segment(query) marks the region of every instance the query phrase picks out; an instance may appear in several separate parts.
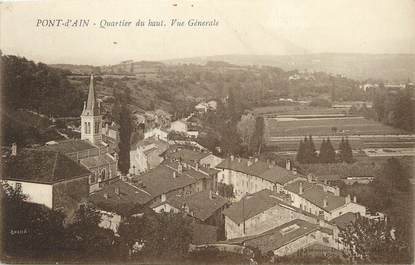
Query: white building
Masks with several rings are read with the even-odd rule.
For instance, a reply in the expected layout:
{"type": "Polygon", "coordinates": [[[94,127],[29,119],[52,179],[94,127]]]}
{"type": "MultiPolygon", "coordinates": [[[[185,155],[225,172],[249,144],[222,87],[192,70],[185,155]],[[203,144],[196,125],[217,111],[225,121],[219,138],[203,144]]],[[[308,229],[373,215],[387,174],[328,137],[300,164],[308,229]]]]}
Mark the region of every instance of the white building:
{"type": "Polygon", "coordinates": [[[65,156],[60,153],[46,150],[26,149],[22,149],[17,152],[17,148],[14,145],[12,153],[9,157],[3,157],[2,166],[2,180],[14,188],[20,188],[23,194],[27,195],[27,201],[43,205],[54,210],[62,210],[70,218],[80,203],[86,202],[89,192],[89,180],[91,173],[87,168],[65,156]]]}
{"type": "Polygon", "coordinates": [[[167,138],[168,134],[167,130],[162,129],[158,128],[154,128],[144,132],[144,139],[153,138],[168,142],[166,141],[168,140],[167,138]]]}
{"type": "Polygon", "coordinates": [[[172,121],[170,128],[171,131],[187,133],[188,129],[188,127],[186,121],[182,120],[177,120],[173,122],[172,121]]]}
{"type": "Polygon", "coordinates": [[[282,190],[283,186],[298,179],[303,179],[305,177],[293,171],[282,168],[272,163],[261,161],[257,159],[253,159],[235,158],[231,156],[215,167],[221,171],[218,174],[218,182],[233,186],[235,197],[237,201],[244,195],[248,193],[251,194],[255,193],[264,189],[274,190],[278,192],[282,190]]]}
{"type": "Polygon", "coordinates": [[[163,160],[161,154],[167,150],[169,146],[167,142],[158,139],[154,137],[152,138],[144,139],[131,147],[130,154],[130,173],[135,174],[147,171],[159,165],[163,160]]]}

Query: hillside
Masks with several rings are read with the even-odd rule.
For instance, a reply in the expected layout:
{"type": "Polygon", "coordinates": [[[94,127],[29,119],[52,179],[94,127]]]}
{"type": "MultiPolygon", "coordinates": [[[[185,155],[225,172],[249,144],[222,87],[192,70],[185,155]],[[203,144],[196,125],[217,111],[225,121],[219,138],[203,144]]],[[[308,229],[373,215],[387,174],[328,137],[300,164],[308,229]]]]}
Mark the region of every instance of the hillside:
{"type": "MultiPolygon", "coordinates": [[[[105,67],[100,68],[100,74],[96,81],[97,92],[100,97],[110,97],[119,90],[128,90],[131,96],[131,106],[149,111],[155,108],[161,108],[173,114],[183,112],[183,105],[189,106],[204,99],[222,99],[226,97],[231,89],[245,107],[250,108],[271,104],[281,97],[309,99],[322,96],[326,97],[335,96],[337,100],[361,100],[365,98],[364,92],[358,88],[358,82],[342,76],[334,76],[323,72],[309,73],[311,72],[300,73],[296,71],[285,71],[279,68],[266,66],[261,67],[236,65],[218,61],[209,61],[204,65],[188,64],[176,65],[165,65],[157,63],[143,63],[132,62],[116,65],[111,68],[105,67]]],[[[68,77],[73,86],[86,89],[88,82],[87,72],[85,75],[72,75],[68,77]]]]}
{"type": "Polygon", "coordinates": [[[390,82],[399,81],[405,81],[409,78],[415,80],[415,54],[339,54],[323,53],[321,54],[278,55],[228,55],[188,58],[169,60],[164,61],[167,64],[189,63],[200,64],[204,64],[209,61],[223,61],[239,65],[266,65],[279,67],[287,71],[296,69],[300,70],[319,71],[335,74],[341,74],[353,79],[363,80],[370,79],[376,79],[389,80],[390,82]]]}

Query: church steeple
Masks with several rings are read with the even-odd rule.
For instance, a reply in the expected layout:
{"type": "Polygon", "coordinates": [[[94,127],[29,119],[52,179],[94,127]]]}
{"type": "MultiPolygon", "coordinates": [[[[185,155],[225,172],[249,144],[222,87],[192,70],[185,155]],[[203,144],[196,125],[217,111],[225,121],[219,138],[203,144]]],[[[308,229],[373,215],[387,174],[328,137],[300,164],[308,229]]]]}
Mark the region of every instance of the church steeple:
{"type": "Polygon", "coordinates": [[[86,103],[86,107],[84,103],[84,109],[82,115],[100,115],[100,109],[97,103],[98,103],[96,99],[94,85],[93,79],[93,75],[91,73],[90,82],[88,96],[87,102],[86,103]]]}
{"type": "Polygon", "coordinates": [[[91,143],[95,144],[101,142],[102,138],[101,134],[102,122],[102,117],[100,113],[100,107],[96,99],[94,85],[93,80],[93,76],[91,73],[90,83],[89,87],[88,98],[86,102],[84,102],[84,107],[81,116],[81,139],[88,139],[91,143]]]}

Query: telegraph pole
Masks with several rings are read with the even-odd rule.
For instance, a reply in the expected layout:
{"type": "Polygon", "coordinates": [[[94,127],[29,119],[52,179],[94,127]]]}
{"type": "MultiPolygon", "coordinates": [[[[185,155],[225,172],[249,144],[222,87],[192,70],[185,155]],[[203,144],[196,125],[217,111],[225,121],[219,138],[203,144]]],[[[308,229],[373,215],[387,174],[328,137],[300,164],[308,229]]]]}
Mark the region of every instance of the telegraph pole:
{"type": "Polygon", "coordinates": [[[243,231],[244,237],[246,232],[245,221],[244,206],[245,194],[243,194],[242,199],[242,211],[243,227],[243,231]]]}

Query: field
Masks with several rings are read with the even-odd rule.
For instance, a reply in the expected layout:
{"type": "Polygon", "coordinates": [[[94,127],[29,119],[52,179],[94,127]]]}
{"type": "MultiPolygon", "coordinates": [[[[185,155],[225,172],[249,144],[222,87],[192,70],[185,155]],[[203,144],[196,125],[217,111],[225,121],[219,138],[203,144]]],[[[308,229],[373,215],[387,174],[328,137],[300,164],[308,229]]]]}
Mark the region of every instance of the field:
{"type": "Polygon", "coordinates": [[[348,110],[339,108],[315,107],[313,107],[306,105],[301,105],[295,104],[297,105],[291,105],[269,106],[259,107],[252,110],[257,114],[276,115],[277,112],[279,114],[277,115],[286,114],[294,115],[309,114],[321,115],[326,114],[346,114],[348,110]]]}
{"type": "Polygon", "coordinates": [[[288,119],[266,118],[265,120],[267,137],[298,136],[312,135],[315,136],[333,136],[366,135],[386,135],[407,134],[404,131],[387,126],[375,121],[366,119],[362,117],[337,117],[335,118],[326,117],[322,118],[298,118],[288,119]]]}

